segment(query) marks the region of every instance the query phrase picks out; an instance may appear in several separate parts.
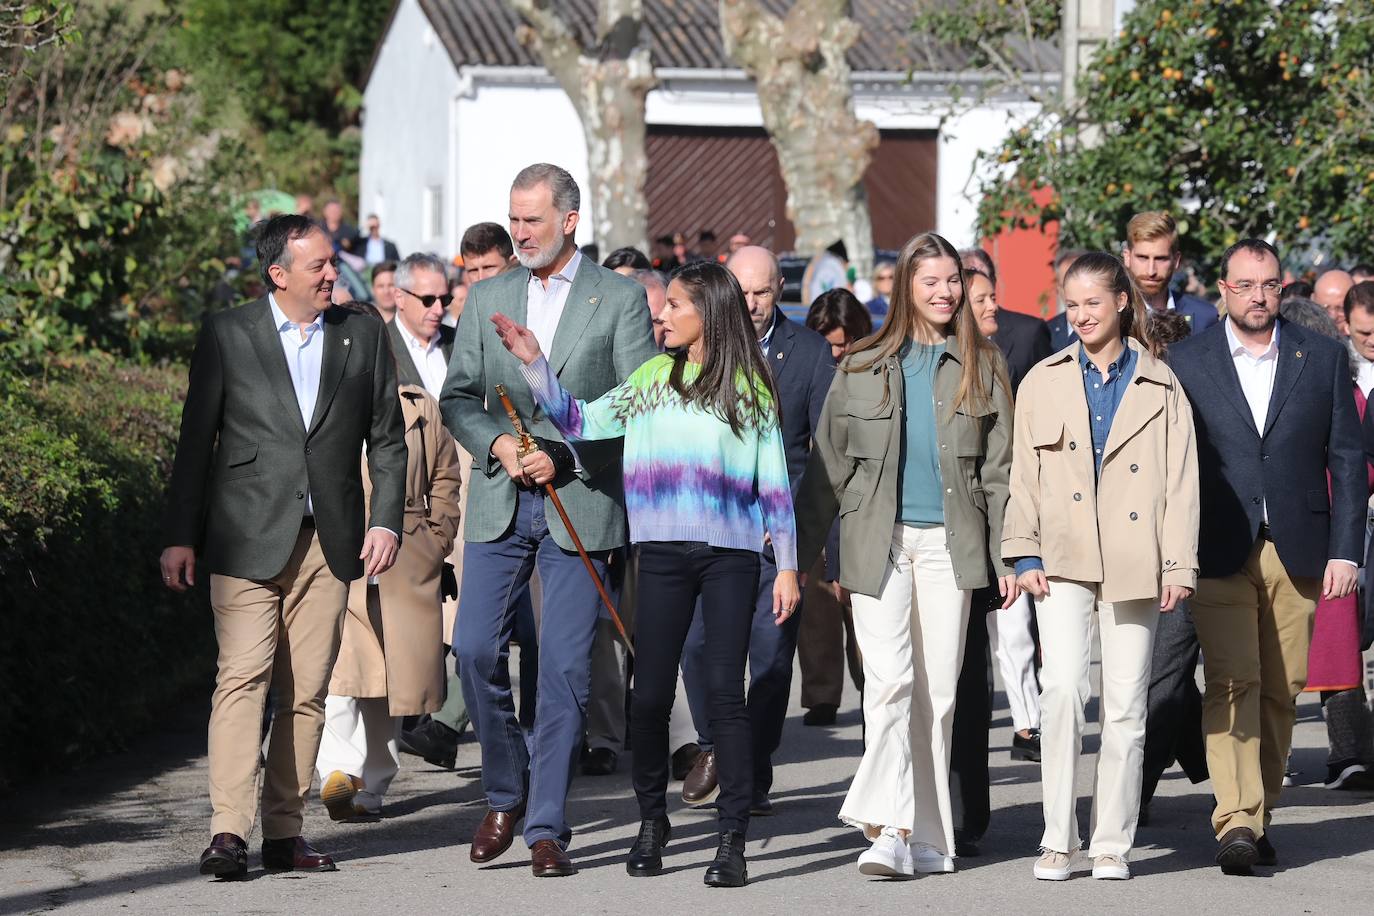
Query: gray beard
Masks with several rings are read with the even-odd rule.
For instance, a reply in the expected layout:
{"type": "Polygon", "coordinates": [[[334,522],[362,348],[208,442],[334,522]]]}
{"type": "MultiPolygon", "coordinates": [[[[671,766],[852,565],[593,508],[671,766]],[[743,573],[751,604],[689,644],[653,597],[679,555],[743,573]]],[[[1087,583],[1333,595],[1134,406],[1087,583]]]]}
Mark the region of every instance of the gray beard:
{"type": "Polygon", "coordinates": [[[520,249],[516,248],[516,255],[520,264],[527,269],[536,270],[546,267],[554,262],[562,251],[561,241],[558,245],[552,246],[548,249],[542,249],[530,256],[523,254],[520,249]]]}

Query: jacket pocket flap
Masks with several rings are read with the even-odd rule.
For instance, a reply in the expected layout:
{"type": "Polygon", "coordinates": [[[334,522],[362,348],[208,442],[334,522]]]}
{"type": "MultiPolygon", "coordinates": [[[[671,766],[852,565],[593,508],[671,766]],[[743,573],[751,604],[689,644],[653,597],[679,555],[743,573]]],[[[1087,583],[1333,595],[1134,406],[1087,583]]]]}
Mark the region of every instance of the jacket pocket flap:
{"type": "Polygon", "coordinates": [[[889,398],[887,400],[880,402],[850,400],[847,405],[846,410],[850,416],[860,419],[882,419],[891,417],[893,410],[893,399],[889,398]]]}
{"type": "Polygon", "coordinates": [[[1310,510],[1316,512],[1330,512],[1330,499],[1326,490],[1315,489],[1306,491],[1307,503],[1310,510]]]}
{"type": "Polygon", "coordinates": [[[858,509],[864,500],[864,493],[861,491],[847,488],[842,495],[838,515],[843,516],[858,509]]]}
{"type": "Polygon", "coordinates": [[[252,444],[234,448],[228,451],[226,458],[226,466],[233,467],[249,463],[255,460],[257,456],[259,446],[256,444],[252,444]]]}
{"type": "Polygon", "coordinates": [[[1064,424],[1060,418],[1051,420],[1033,420],[1030,429],[1031,444],[1037,448],[1054,446],[1059,443],[1063,436],[1064,424]]]}

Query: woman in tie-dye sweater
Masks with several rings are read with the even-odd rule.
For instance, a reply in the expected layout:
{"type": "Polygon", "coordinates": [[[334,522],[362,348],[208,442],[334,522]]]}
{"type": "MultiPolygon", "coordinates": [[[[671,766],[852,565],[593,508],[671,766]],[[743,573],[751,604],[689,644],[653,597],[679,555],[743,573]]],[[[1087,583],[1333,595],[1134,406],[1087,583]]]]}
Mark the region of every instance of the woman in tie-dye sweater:
{"type": "Polygon", "coordinates": [[[492,318],[504,343],[525,365],[523,371],[540,405],[568,440],[624,437],[623,475],[632,541],[639,551],[636,675],[632,695],[633,781],[643,820],[626,864],[631,876],[657,875],[670,828],[665,809],[669,759],[667,727],[684,640],[699,597],[704,614],[709,712],[718,766],[720,846],[704,882],[717,886],[741,886],[747,879],[743,851],[753,789],[750,731],[742,684],[765,536],[771,538],[779,569],[773,595],[776,622],[786,621],[799,602],[794,518],[775,392],[737,281],[719,263],[695,261],[674,273],[661,319],[671,351],[647,361],[621,385],[590,404],[574,399],[560,386],[530,331],[499,315],[492,318]]]}

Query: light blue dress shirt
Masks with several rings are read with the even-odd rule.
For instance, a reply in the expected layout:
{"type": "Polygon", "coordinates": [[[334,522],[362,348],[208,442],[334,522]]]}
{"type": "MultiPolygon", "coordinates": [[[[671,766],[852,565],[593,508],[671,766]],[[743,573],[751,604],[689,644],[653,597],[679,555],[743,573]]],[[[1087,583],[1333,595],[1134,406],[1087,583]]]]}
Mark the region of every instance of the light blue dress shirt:
{"type": "MultiPolygon", "coordinates": [[[[321,373],[324,331],[320,313],[316,313],[311,323],[305,325],[304,338],[299,325],[287,318],[276,302],[274,295],[269,294],[269,303],[294,389],[301,416],[303,429],[308,431],[316,406],[321,373]]],[[[313,502],[307,489],[306,515],[313,515],[313,502]]]]}

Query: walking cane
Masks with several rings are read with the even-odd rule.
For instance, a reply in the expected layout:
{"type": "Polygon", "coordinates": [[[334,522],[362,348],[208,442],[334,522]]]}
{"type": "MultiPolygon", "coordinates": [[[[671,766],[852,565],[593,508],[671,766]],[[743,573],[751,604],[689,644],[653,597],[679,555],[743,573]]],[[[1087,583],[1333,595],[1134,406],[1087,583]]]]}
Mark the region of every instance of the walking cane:
{"type": "MultiPolygon", "coordinates": [[[[632,658],[635,654],[632,643],[620,618],[589,556],[572,524],[552,481],[543,485],[588,572],[611,619],[632,658]]],[[[538,450],[536,441],[526,430],[503,384],[496,384],[495,390],[516,431],[519,442],[519,456],[524,456],[538,450]]]]}

